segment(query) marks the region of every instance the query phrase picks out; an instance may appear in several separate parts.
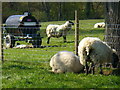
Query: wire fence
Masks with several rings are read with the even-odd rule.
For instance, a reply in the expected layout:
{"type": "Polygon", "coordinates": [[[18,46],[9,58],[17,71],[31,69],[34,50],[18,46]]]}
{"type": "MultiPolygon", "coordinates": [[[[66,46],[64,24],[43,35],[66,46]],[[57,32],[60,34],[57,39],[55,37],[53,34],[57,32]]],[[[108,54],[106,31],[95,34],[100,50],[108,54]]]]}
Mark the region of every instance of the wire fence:
{"type": "MultiPolygon", "coordinates": [[[[3,45],[3,57],[4,61],[9,61],[26,62],[44,63],[49,63],[51,57],[55,54],[60,51],[65,51],[63,50],[75,52],[75,44],[74,46],[75,40],[75,33],[74,29],[75,27],[73,26],[71,31],[68,31],[67,36],[67,43],[63,43],[63,38],[51,38],[50,44],[45,43],[47,42],[46,30],[45,32],[45,30],[47,25],[43,23],[42,26],[44,27],[36,28],[31,27],[27,28],[17,28],[17,29],[13,27],[11,28],[7,27],[6,30],[3,26],[2,28],[3,32],[2,33],[3,39],[2,37],[3,45]],[[39,45],[41,47],[34,47],[35,45],[39,45]],[[9,33],[7,31],[8,29],[9,33]],[[24,29],[24,33],[23,31],[24,29]],[[42,38],[39,38],[40,37],[42,38]],[[40,40],[37,40],[38,39],[40,40]]],[[[80,39],[84,38],[82,37],[87,37],[89,36],[103,38],[107,37],[110,35],[105,35],[105,28],[99,28],[95,29],[94,26],[94,24],[86,23],[80,23],[79,32],[80,39]],[[90,27],[85,27],[88,26],[90,27]]],[[[111,40],[112,41],[106,42],[111,45],[118,44],[120,43],[113,40],[112,39],[114,37],[118,38],[120,36],[112,36],[111,40]]],[[[118,52],[120,52],[120,48],[114,47],[118,52]]],[[[79,41],[80,43],[80,40],[79,41]]]]}
{"type": "MultiPolygon", "coordinates": [[[[68,31],[67,36],[67,43],[63,43],[63,39],[61,38],[51,38],[50,44],[47,44],[47,38],[45,30],[47,25],[43,23],[42,26],[44,26],[39,28],[31,27],[24,28],[18,27],[18,28],[11,26],[4,28],[6,27],[2,27],[3,33],[2,32],[3,38],[3,57],[5,61],[15,61],[32,62],[49,62],[51,56],[60,51],[66,50],[69,51],[69,50],[74,52],[74,48],[75,48],[74,44],[75,40],[75,32],[74,30],[68,31]],[[41,47],[38,48],[32,47],[37,44],[41,47]],[[33,42],[38,42],[36,43],[31,43],[33,42]],[[41,39],[39,38],[40,36],[41,38],[41,39]],[[36,40],[39,39],[41,40],[36,40]]],[[[63,23],[58,23],[61,24],[63,23]]],[[[73,27],[74,29],[74,26],[73,27]]]]}

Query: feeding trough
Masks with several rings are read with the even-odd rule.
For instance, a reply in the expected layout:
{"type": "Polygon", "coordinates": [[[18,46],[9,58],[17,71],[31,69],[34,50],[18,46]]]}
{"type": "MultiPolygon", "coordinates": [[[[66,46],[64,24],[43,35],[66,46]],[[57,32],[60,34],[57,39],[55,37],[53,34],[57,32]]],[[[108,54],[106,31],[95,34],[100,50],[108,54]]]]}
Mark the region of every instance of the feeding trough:
{"type": "Polygon", "coordinates": [[[4,28],[5,35],[4,38],[4,43],[6,48],[11,48],[15,46],[15,42],[18,41],[25,41],[29,43],[32,43],[33,47],[40,47],[42,42],[42,37],[41,39],[40,33],[37,32],[40,31],[40,27],[39,23],[34,16],[30,15],[32,14],[28,12],[25,12],[24,15],[13,15],[8,17],[5,23],[4,28]]]}

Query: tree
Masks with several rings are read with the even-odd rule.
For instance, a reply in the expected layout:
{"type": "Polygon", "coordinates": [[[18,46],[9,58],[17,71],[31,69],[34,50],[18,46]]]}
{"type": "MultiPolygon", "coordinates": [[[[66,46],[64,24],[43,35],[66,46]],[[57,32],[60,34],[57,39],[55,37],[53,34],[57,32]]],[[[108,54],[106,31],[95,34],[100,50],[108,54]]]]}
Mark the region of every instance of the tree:
{"type": "Polygon", "coordinates": [[[116,49],[118,56],[119,54],[119,60],[120,58],[120,2],[109,2],[105,3],[105,9],[106,7],[105,14],[106,16],[105,17],[106,23],[105,40],[112,48],[116,49]]]}
{"type": "Polygon", "coordinates": [[[87,2],[86,5],[86,10],[85,8],[86,12],[85,11],[86,14],[86,18],[89,18],[90,17],[91,9],[91,2],[87,2]]]}
{"type": "Polygon", "coordinates": [[[23,12],[27,11],[31,12],[33,16],[34,16],[40,21],[47,21],[64,20],[74,20],[74,11],[77,10],[78,10],[80,15],[80,19],[98,18],[102,18],[101,17],[103,14],[103,4],[99,2],[3,2],[2,5],[2,12],[3,16],[2,17],[4,23],[5,21],[6,20],[8,16],[13,15],[19,15],[23,14],[23,12]]]}
{"type": "Polygon", "coordinates": [[[50,3],[48,2],[42,2],[43,8],[47,16],[47,20],[50,21],[50,3]]]}
{"type": "Polygon", "coordinates": [[[61,20],[62,18],[62,2],[58,2],[58,8],[59,6],[58,15],[58,20],[61,20]]]}

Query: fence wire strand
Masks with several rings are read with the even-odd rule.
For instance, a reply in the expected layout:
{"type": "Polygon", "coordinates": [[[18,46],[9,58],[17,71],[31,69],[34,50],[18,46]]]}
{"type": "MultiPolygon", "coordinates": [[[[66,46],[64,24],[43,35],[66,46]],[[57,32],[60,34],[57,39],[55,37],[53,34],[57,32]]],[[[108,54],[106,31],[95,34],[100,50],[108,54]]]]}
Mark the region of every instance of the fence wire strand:
{"type": "MultiPolygon", "coordinates": [[[[32,48],[25,48],[21,49],[13,48],[17,45],[14,45],[14,47],[9,49],[5,48],[3,48],[4,55],[3,56],[6,61],[14,61],[31,62],[46,62],[48,63],[51,57],[52,56],[56,53],[60,51],[61,50],[65,50],[74,49],[74,45],[68,47],[67,44],[64,44],[62,39],[61,39],[55,38],[57,39],[52,40],[57,43],[60,43],[55,45],[51,44],[53,45],[42,44],[41,47],[36,49],[32,48]],[[54,50],[50,49],[49,51],[49,48],[54,48],[52,47],[56,48],[59,47],[59,49],[58,50],[54,50]],[[25,57],[28,56],[27,60],[22,60],[23,58],[21,57],[25,57]],[[35,60],[33,60],[34,58],[35,56],[35,60]],[[51,53],[48,55],[46,54],[51,53]],[[44,49],[46,50],[43,50],[44,49]],[[17,55],[19,56],[16,56],[17,55]]],[[[36,44],[41,40],[37,40],[38,37],[34,35],[36,35],[36,33],[40,34],[40,36],[46,40],[46,41],[43,42],[46,42],[47,41],[46,29],[47,28],[43,26],[47,25],[43,23],[39,23],[44,27],[40,27],[40,29],[34,27],[20,28],[19,29],[13,26],[15,25],[15,24],[12,26],[6,28],[10,29],[11,34],[15,36],[14,38],[12,37],[13,38],[7,38],[5,37],[9,34],[6,31],[5,27],[2,27],[3,33],[2,33],[4,37],[3,38],[4,41],[6,39],[6,42],[5,41],[2,43],[4,45],[5,42],[8,45],[10,43],[14,41],[11,41],[14,40],[18,42],[25,41],[27,41],[27,39],[31,40],[33,38],[35,39],[32,41],[37,42],[34,44],[36,44]],[[21,31],[23,28],[26,32],[21,31]],[[7,41],[10,39],[12,40],[10,41],[7,41]],[[15,29],[14,31],[12,30],[15,29]],[[34,32],[37,31],[39,32],[34,32]],[[23,39],[24,39],[26,40],[22,40],[23,39]],[[36,31],[33,31],[34,30],[36,31]],[[17,31],[19,32],[16,32],[17,31]],[[25,38],[22,38],[23,37],[25,38]],[[31,39],[30,38],[31,36],[31,39]]],[[[83,29],[89,32],[89,31],[91,32],[96,30],[96,28],[94,28],[94,24],[86,23],[80,23],[80,25],[79,29],[80,29],[79,33],[81,34],[81,33],[83,29]],[[90,26],[92,27],[87,27],[83,25],[86,24],[90,26]],[[91,28],[91,30],[88,29],[91,28]]],[[[74,30],[71,30],[71,32],[68,31],[67,34],[68,35],[67,38],[67,42],[69,42],[69,44],[74,43],[74,38],[75,34],[74,30]],[[71,39],[72,36],[72,41],[71,39]]],[[[104,37],[110,37],[119,38],[120,36],[112,35],[104,35],[104,37]]],[[[117,28],[120,24],[107,24],[108,28],[110,27],[108,26],[115,25],[117,28]]],[[[113,30],[113,28],[116,32],[120,30],[120,29],[117,29],[114,27],[109,29],[113,30]]],[[[111,40],[112,41],[106,43],[110,44],[113,44],[114,41],[111,40]]],[[[32,44],[24,43],[23,42],[23,46],[25,44],[30,45],[32,44]]],[[[118,51],[120,51],[120,49],[118,48],[115,49],[118,51]]],[[[103,30],[105,30],[105,28],[100,29],[103,30]]],[[[119,44],[119,42],[114,43],[117,44],[119,44]]],[[[21,43],[20,45],[22,45],[21,43]]],[[[80,43],[80,40],[79,41],[80,43]]],[[[52,44],[52,41],[51,42],[52,44]]]]}

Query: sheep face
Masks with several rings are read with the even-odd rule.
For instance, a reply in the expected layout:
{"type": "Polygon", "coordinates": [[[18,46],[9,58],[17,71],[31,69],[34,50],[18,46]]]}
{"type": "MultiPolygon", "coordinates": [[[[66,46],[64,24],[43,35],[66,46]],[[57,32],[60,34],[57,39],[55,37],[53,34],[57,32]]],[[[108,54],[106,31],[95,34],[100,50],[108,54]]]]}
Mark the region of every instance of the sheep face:
{"type": "Polygon", "coordinates": [[[75,24],[71,21],[67,21],[72,25],[73,25],[75,24]]]}
{"type": "Polygon", "coordinates": [[[69,28],[70,28],[72,27],[70,26],[75,24],[71,21],[66,21],[65,26],[69,28]]]}
{"type": "Polygon", "coordinates": [[[51,72],[58,73],[64,73],[65,71],[64,65],[63,62],[60,61],[61,58],[59,54],[55,54],[51,59],[50,61],[50,65],[52,68],[51,72]]]}

